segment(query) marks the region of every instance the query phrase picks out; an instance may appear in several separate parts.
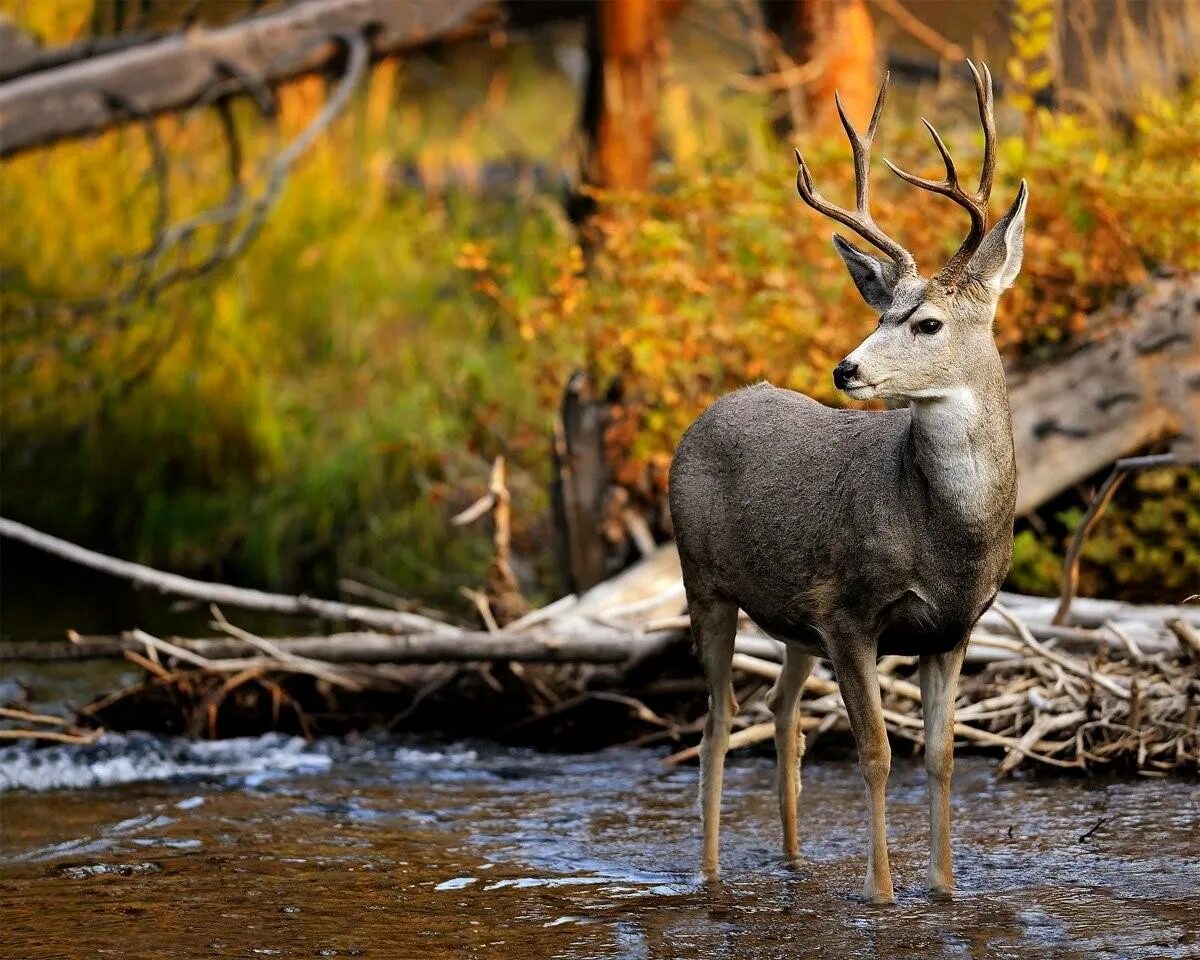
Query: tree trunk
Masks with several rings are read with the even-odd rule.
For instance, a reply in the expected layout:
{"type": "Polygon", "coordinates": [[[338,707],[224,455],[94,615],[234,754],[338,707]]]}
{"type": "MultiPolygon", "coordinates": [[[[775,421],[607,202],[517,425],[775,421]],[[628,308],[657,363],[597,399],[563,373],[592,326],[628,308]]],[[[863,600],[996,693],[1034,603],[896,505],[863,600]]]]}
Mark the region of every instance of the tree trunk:
{"type": "MultiPolygon", "coordinates": [[[[877,89],[875,30],[865,0],[762,0],[763,21],[782,54],[778,66],[784,70],[792,66],[812,68],[812,73],[801,85],[807,116],[811,123],[823,123],[835,118],[833,92],[838,91],[852,121],[861,125],[870,115],[877,89]]],[[[781,135],[790,134],[793,117],[789,109],[781,109],[777,115],[776,128],[781,135]]]]}
{"type": "Polygon", "coordinates": [[[606,502],[611,484],[611,469],[607,459],[605,434],[609,421],[609,402],[607,398],[598,398],[587,375],[577,371],[567,384],[555,429],[553,454],[555,471],[553,498],[560,565],[568,591],[581,592],[599,583],[612,573],[614,564],[610,563],[612,547],[605,535],[606,502]]]}
{"type": "Polygon", "coordinates": [[[648,183],[655,150],[655,116],[657,111],[663,16],[658,0],[609,0],[591,5],[588,28],[589,66],[583,113],[583,128],[588,141],[583,177],[589,184],[610,189],[643,189],[648,183]]]}

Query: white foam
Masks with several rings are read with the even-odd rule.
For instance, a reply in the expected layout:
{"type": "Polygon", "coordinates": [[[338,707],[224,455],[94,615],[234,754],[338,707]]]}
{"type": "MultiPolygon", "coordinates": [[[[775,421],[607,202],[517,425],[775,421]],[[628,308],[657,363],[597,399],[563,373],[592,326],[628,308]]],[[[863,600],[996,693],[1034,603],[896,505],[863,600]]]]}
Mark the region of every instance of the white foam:
{"type": "Polygon", "coordinates": [[[200,741],[109,733],[100,737],[95,743],[82,746],[55,746],[35,749],[19,746],[0,748],[0,790],[25,790],[35,792],[56,789],[105,787],[135,782],[162,781],[215,776],[320,772],[332,765],[330,754],[300,738],[276,734],[216,741],[200,741]]]}
{"type": "MultiPolygon", "coordinates": [[[[0,748],[0,791],[21,790],[36,792],[57,789],[79,789],[115,786],[128,783],[238,777],[250,788],[283,776],[325,772],[333,763],[378,762],[395,771],[414,771],[432,767],[448,771],[473,765],[478,759],[475,751],[458,747],[422,749],[364,738],[347,741],[328,739],[309,743],[298,737],[275,734],[214,741],[195,741],[177,737],[165,738],[143,733],[105,733],[93,744],[36,747],[24,742],[0,748]]],[[[198,797],[183,802],[195,804],[204,802],[198,797]]]]}

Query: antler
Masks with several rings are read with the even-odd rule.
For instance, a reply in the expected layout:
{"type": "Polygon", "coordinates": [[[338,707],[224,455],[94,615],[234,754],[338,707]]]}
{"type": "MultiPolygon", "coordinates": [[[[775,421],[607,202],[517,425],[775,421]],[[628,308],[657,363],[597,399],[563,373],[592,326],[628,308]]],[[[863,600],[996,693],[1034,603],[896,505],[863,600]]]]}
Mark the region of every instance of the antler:
{"type": "Polygon", "coordinates": [[[798,163],[797,190],[803,200],[812,208],[847,227],[888,255],[904,271],[915,271],[915,262],[911,254],[897,242],[889,237],[875,224],[869,209],[869,176],[870,152],[887,93],[889,78],[885,73],[865,138],[860,136],[849,121],[839,96],[835,92],[835,101],[838,113],[852,148],[856,183],[856,211],[851,211],[833,204],[823,198],[815,189],[810,172],[800,152],[796,149],[796,158],[798,163]]]}
{"type": "Polygon", "coordinates": [[[984,134],[984,156],[978,191],[969,194],[960,186],[954,163],[941,137],[929,121],[922,118],[945,164],[946,178],[940,182],[918,177],[903,171],[886,159],[885,163],[894,174],[912,185],[947,197],[968,211],[971,218],[971,228],[961,245],[937,276],[944,281],[956,281],[987,233],[988,203],[992,187],[996,156],[994,107],[991,73],[984,63],[982,77],[972,60],[966,60],[974,79],[981,122],[984,134]]]}

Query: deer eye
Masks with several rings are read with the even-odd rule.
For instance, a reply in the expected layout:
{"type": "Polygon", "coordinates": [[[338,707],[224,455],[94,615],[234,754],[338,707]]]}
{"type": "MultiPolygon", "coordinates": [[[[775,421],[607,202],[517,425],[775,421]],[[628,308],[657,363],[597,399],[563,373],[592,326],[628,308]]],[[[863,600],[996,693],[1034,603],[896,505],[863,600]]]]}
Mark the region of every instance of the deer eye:
{"type": "Polygon", "coordinates": [[[915,324],[916,330],[922,334],[931,335],[936,333],[942,328],[943,324],[941,321],[934,318],[926,318],[915,324]]]}

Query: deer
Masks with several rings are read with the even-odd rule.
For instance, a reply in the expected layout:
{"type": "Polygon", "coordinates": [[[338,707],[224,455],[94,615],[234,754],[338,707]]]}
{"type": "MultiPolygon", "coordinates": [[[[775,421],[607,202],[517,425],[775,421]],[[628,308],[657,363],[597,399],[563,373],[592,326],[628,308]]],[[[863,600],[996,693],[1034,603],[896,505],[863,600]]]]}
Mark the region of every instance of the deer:
{"type": "Polygon", "coordinates": [[[798,149],[797,191],[806,205],[853,232],[884,255],[865,251],[835,233],[833,243],[863,301],[879,315],[876,329],[833,369],[834,385],[854,400],[882,399],[889,409],[833,409],[797,392],[761,383],[724,395],[698,416],[680,439],[671,467],[668,498],[680,558],[694,644],[706,679],[709,709],[700,746],[700,797],[704,873],[716,878],[722,781],[732,718],[738,708],[730,678],[739,610],[784,646],[782,669],[766,699],[773,716],[784,855],[791,862],[799,857],[797,817],[805,739],[798,720],[801,691],[818,658],[830,662],[840,689],[865,785],[868,819],[865,899],[881,905],[895,901],[886,840],[885,793],[892,762],[878,683],[877,660],[891,654],[918,657],[929,803],[930,843],[928,886],[936,895],[952,893],[950,810],[955,698],[970,630],[994,599],[1010,566],[1016,489],[1013,435],[1004,371],[992,330],[997,303],[1021,268],[1028,187],[1023,179],[1010,209],[989,229],[988,208],[997,156],[991,74],[969,61],[985,143],[978,189],[963,188],[950,153],[933,124],[923,120],[946,168],[942,181],[917,177],[884,160],[891,171],[908,184],[951,200],[970,215],[968,235],[938,273],[924,277],[910,252],[875,225],[869,205],[870,154],[889,86],[884,76],[865,136],[857,133],[836,93],[834,102],[852,149],[857,205],[850,211],[821,197],[798,149]]]}

